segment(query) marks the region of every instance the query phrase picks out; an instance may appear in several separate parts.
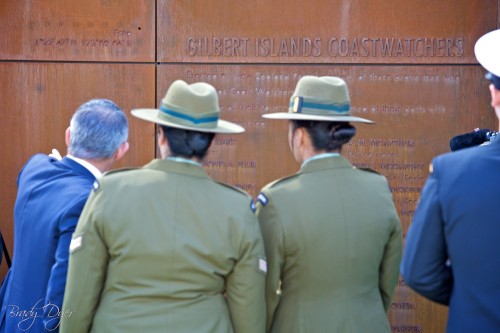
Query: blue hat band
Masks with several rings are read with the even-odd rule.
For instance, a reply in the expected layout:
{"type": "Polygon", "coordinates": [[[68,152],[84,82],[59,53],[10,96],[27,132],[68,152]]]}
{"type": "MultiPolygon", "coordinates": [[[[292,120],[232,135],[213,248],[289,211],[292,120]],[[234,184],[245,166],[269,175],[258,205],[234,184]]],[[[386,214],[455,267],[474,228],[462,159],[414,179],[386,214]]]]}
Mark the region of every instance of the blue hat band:
{"type": "Polygon", "coordinates": [[[163,105],[161,105],[159,111],[160,109],[160,116],[165,120],[179,125],[190,126],[200,128],[215,128],[217,125],[219,119],[218,114],[200,117],[196,117],[167,108],[163,105]]]}
{"type": "Polygon", "coordinates": [[[350,103],[338,103],[324,104],[320,103],[308,102],[304,101],[303,97],[296,96],[290,103],[289,112],[296,113],[310,114],[319,115],[331,116],[332,115],[343,115],[341,116],[349,115],[350,103]]]}

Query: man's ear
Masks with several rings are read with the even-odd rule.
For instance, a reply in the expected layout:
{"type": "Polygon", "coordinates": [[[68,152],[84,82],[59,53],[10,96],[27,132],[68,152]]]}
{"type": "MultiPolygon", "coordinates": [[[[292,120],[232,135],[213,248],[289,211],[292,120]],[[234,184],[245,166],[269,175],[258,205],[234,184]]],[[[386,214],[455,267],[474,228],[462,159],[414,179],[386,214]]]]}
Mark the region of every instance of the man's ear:
{"type": "Polygon", "coordinates": [[[121,144],[117,150],[114,155],[114,160],[116,161],[120,159],[126,154],[129,149],[129,143],[127,142],[125,142],[121,144]]]}
{"type": "Polygon", "coordinates": [[[70,127],[68,127],[65,132],[65,140],[66,146],[68,146],[69,148],[70,142],[70,127]]]}

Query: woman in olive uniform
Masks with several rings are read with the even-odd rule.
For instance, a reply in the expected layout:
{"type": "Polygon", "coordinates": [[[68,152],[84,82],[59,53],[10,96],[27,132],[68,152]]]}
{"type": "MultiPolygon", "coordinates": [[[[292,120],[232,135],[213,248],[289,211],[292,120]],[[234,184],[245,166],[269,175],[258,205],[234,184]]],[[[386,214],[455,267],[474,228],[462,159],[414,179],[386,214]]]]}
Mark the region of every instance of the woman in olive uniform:
{"type": "Polygon", "coordinates": [[[398,279],[398,273],[401,256],[401,227],[388,184],[384,177],[374,171],[357,169],[341,155],[342,146],[354,136],[356,131],[350,122],[370,123],[372,121],[350,115],[350,102],[346,84],[342,79],[335,77],[319,77],[307,76],[300,79],[293,95],[288,113],[266,114],[265,118],[289,120],[288,136],[290,148],[295,159],[302,166],[296,174],[273,182],[264,187],[258,197],[257,212],[264,238],[268,263],[266,294],[267,302],[267,331],[288,333],[299,332],[313,333],[318,332],[364,333],[391,332],[386,314],[398,279]]]}
{"type": "Polygon", "coordinates": [[[263,241],[257,219],[251,208],[252,198],[244,192],[212,180],[200,165],[216,133],[242,133],[243,127],[219,119],[219,108],[216,90],[210,84],[202,83],[187,84],[183,81],[175,81],[170,87],[159,109],[136,109],[131,112],[136,117],[159,124],[158,143],[162,159],[154,160],[142,168],[108,173],[95,186],[76,229],[71,242],[68,279],[62,314],[61,333],[94,332],[100,333],[127,332],[224,333],[237,332],[246,333],[265,332],[265,308],[264,291],[266,266],[263,241]]]}

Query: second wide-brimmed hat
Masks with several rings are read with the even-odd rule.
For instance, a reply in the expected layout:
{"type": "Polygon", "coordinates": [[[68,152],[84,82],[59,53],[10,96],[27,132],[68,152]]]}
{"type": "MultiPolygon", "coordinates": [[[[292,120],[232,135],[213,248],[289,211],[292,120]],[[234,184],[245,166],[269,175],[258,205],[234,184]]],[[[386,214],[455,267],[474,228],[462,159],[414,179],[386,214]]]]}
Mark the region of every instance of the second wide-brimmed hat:
{"type": "Polygon", "coordinates": [[[218,97],[216,89],[208,83],[201,82],[189,84],[182,80],[178,80],[172,83],[162,101],[159,109],[140,108],[131,110],[132,115],[136,117],[144,120],[171,127],[202,132],[217,133],[243,133],[245,129],[237,124],[219,119],[220,110],[218,102],[218,97]]]}
{"type": "Polygon", "coordinates": [[[350,109],[350,99],[347,86],[344,80],[338,77],[328,76],[319,77],[315,76],[304,76],[298,82],[295,90],[290,100],[289,112],[271,113],[263,115],[264,118],[275,119],[302,120],[349,122],[374,123],[373,121],[363,118],[351,115],[350,109]]]}
{"type": "Polygon", "coordinates": [[[486,34],[479,38],[475,45],[474,50],[476,57],[478,61],[489,73],[486,74],[486,78],[490,80],[495,86],[500,91],[500,29],[493,31],[486,34]]]}

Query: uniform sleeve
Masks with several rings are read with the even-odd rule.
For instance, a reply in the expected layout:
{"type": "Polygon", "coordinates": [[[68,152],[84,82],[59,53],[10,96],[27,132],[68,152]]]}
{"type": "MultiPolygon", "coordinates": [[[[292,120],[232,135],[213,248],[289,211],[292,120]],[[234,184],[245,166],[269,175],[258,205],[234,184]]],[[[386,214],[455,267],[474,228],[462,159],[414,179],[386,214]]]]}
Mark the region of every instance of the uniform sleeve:
{"type": "Polygon", "coordinates": [[[104,284],[108,261],[108,253],[106,245],[102,238],[102,232],[99,222],[98,217],[100,197],[99,193],[93,192],[90,196],[77,226],[70,245],[70,255],[67,282],[62,311],[60,333],[72,333],[89,332],[102,290],[104,284]]]}
{"type": "Polygon", "coordinates": [[[397,285],[399,274],[399,266],[401,262],[402,252],[402,236],[401,225],[395,207],[393,209],[393,217],[392,222],[393,228],[389,238],[389,240],[384,251],[384,256],[380,268],[379,275],[380,273],[379,287],[385,311],[389,310],[394,292],[397,285]]]}
{"type": "Polygon", "coordinates": [[[448,257],[444,232],[442,214],[438,196],[439,184],[438,172],[436,163],[434,163],[433,171],[430,175],[426,183],[422,192],[419,204],[415,212],[412,223],[408,232],[401,268],[401,272],[407,285],[425,297],[435,302],[447,305],[449,301],[453,284],[451,269],[447,263],[448,257]]]}
{"type": "Polygon", "coordinates": [[[264,246],[258,222],[253,212],[249,209],[246,219],[244,228],[239,247],[240,251],[240,257],[235,264],[232,273],[226,278],[226,285],[227,299],[235,333],[251,333],[264,332],[265,326],[265,300],[264,295],[266,266],[264,246]]]}
{"type": "Polygon", "coordinates": [[[257,201],[257,213],[263,236],[265,246],[268,268],[266,280],[266,306],[267,310],[266,321],[266,331],[270,330],[273,322],[274,314],[278,306],[280,299],[279,291],[284,259],[283,229],[282,228],[279,215],[272,199],[269,194],[262,193],[258,196],[263,196],[264,200],[257,201]]]}
{"type": "Polygon", "coordinates": [[[60,322],[60,310],[62,306],[66,281],[68,268],[69,247],[72,235],[75,229],[79,217],[85,203],[85,201],[81,201],[62,216],[58,227],[59,236],[56,247],[55,256],[55,262],[52,268],[47,287],[44,310],[44,318],[43,316],[44,325],[49,331],[57,332],[60,322]]]}

